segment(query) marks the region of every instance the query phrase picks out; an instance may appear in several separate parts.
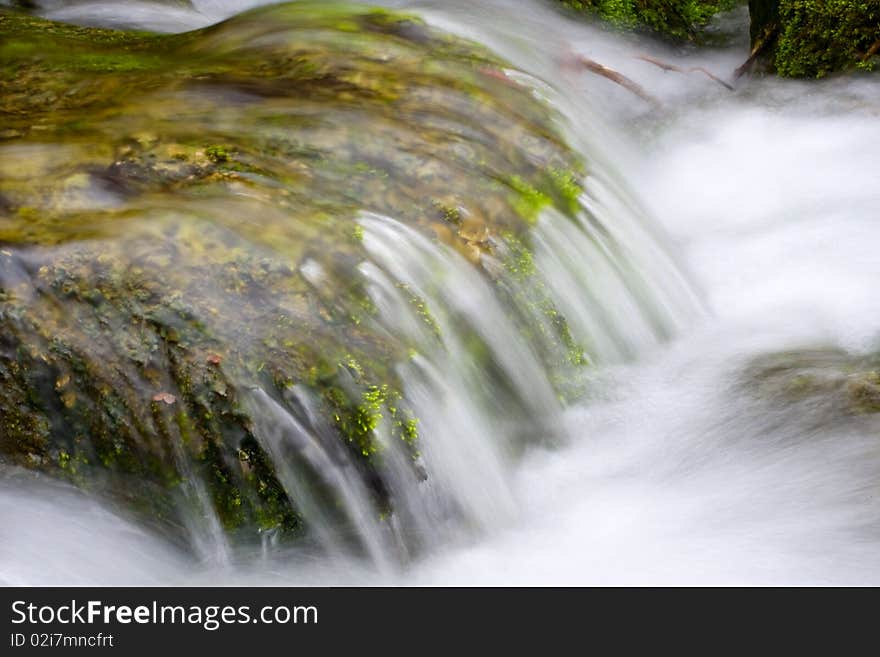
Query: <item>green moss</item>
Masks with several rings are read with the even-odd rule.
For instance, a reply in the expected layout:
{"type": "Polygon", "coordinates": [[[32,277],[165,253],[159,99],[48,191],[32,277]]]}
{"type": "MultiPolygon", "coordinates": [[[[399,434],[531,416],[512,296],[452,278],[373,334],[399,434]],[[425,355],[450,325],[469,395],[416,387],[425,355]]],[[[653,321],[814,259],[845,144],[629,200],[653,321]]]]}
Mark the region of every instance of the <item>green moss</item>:
{"type": "Polygon", "coordinates": [[[400,432],[400,438],[410,446],[415,446],[419,438],[418,423],[418,418],[408,417],[402,420],[396,420],[396,425],[400,432]]]}
{"type": "Polygon", "coordinates": [[[591,364],[583,346],[575,340],[565,317],[559,312],[550,292],[538,272],[531,249],[523,238],[507,231],[502,236],[504,243],[502,259],[505,269],[517,284],[506,292],[514,297],[516,306],[525,310],[528,315],[521,319],[523,332],[541,347],[544,362],[555,365],[550,368],[552,382],[560,398],[566,401],[572,400],[585,393],[579,377],[573,375],[571,368],[580,368],[591,364]]]}
{"type": "Polygon", "coordinates": [[[519,176],[513,176],[507,181],[509,186],[516,192],[509,198],[513,208],[526,223],[534,225],[537,221],[541,211],[553,202],[549,196],[519,176]]]}
{"type": "Polygon", "coordinates": [[[245,520],[245,510],[243,506],[243,497],[238,487],[234,483],[230,469],[224,461],[216,443],[212,442],[207,442],[201,454],[200,458],[206,472],[206,481],[212,496],[213,506],[223,526],[228,529],[236,529],[242,525],[245,520]]]}
{"type": "Polygon", "coordinates": [[[511,232],[507,232],[502,235],[508,248],[504,263],[507,271],[518,280],[522,281],[529,279],[537,274],[533,257],[531,251],[522,240],[511,232]]]}
{"type": "Polygon", "coordinates": [[[436,338],[441,338],[441,333],[440,327],[430,310],[426,301],[412,290],[409,285],[402,283],[398,283],[396,287],[403,292],[411,306],[424,324],[436,338]]]}
{"type": "Polygon", "coordinates": [[[574,171],[555,168],[550,168],[549,173],[557,193],[561,200],[562,206],[568,210],[568,212],[574,214],[580,210],[580,198],[583,193],[581,185],[579,181],[580,176],[574,171]]]}
{"type": "Polygon", "coordinates": [[[206,148],[205,151],[206,156],[214,163],[225,163],[230,161],[231,157],[231,151],[227,146],[217,145],[211,145],[206,148]]]}
{"type": "Polygon", "coordinates": [[[863,0],[775,0],[768,2],[753,0],[750,4],[752,46],[756,53],[759,68],[788,77],[817,78],[839,71],[873,70],[880,61],[880,5],[863,0]]]}
{"type": "Polygon", "coordinates": [[[248,435],[241,442],[237,453],[244,478],[248,483],[250,491],[255,491],[256,497],[251,497],[249,503],[257,525],[263,530],[279,529],[288,534],[294,534],[302,531],[302,521],[275,475],[274,466],[252,436],[248,435]]]}
{"type": "Polygon", "coordinates": [[[779,35],[773,55],[773,64],[779,75],[790,77],[821,77],[835,71],[857,68],[869,70],[875,66],[877,57],[867,58],[868,51],[880,40],[880,3],[868,0],[780,0],[778,9],[779,35]]]}
{"type": "Polygon", "coordinates": [[[454,207],[446,204],[438,200],[433,200],[432,204],[441,219],[446,222],[455,226],[460,225],[462,220],[461,211],[458,207],[454,207]]]}
{"type": "Polygon", "coordinates": [[[388,394],[388,385],[380,386],[372,385],[367,387],[358,403],[352,403],[344,392],[338,388],[332,388],[328,390],[325,397],[335,409],[334,418],[336,426],[346,441],[355,447],[360,456],[369,457],[375,454],[380,449],[375,439],[375,431],[384,417],[383,408],[386,402],[388,394]]]}
{"type": "Polygon", "coordinates": [[[376,367],[368,368],[349,355],[340,366],[353,376],[358,392],[348,391],[341,386],[339,371],[318,385],[321,397],[326,405],[333,423],[340,435],[353,450],[356,457],[369,460],[383,450],[377,439],[377,432],[383,422],[388,424],[392,438],[405,442],[414,458],[417,454],[418,420],[407,408],[404,397],[393,385],[386,383],[370,383],[368,378],[374,375],[376,367]]]}
{"type": "Polygon", "coordinates": [[[572,9],[596,14],[618,26],[626,28],[644,28],[665,36],[685,40],[694,40],[699,37],[701,31],[717,13],[731,8],[735,4],[735,0],[561,0],[562,4],[572,9]]]}

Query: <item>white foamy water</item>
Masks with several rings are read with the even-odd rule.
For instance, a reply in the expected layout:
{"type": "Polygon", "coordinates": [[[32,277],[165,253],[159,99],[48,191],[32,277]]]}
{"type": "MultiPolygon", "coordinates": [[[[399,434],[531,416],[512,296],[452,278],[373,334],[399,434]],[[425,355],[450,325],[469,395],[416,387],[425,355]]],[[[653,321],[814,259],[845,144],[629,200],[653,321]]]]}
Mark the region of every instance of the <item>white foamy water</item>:
{"type": "MultiPolygon", "coordinates": [[[[573,329],[591,338],[601,363],[589,403],[566,409],[557,404],[531,355],[504,326],[485,291],[447,257],[444,275],[463,277],[441,306],[478,314],[491,344],[511,350],[497,355],[520,390],[533,389],[527,412],[542,419],[529,430],[553,432],[553,448],[533,448],[517,461],[510,456],[511,427],[496,423],[479,403],[480,381],[461,363],[427,355],[405,379],[431,434],[455,434],[427,449],[430,490],[402,473],[392,479],[401,508],[424,523],[419,535],[430,547],[414,561],[399,558],[403,543],[368,524],[359,527],[371,552],[391,552],[362,562],[315,545],[198,561],[138,525],[68,489],[6,479],[0,492],[0,581],[11,583],[488,584],[880,584],[880,428],[869,420],[806,422],[798,411],[755,403],[740,381],[744,366],[760,354],[799,348],[841,347],[857,354],[880,349],[880,220],[880,176],[873,156],[880,141],[880,82],[875,76],[808,83],[775,80],[740,80],[733,93],[700,73],[665,72],[635,56],[646,54],[683,67],[704,66],[727,81],[748,50],[741,41],[725,49],[680,54],[564,18],[536,2],[406,2],[438,25],[484,42],[547,85],[543,93],[572,120],[571,136],[595,165],[594,212],[613,233],[613,247],[541,226],[538,231],[538,263],[556,285],[573,329]],[[574,51],[631,76],[660,102],[652,105],[605,79],[558,65],[574,51]],[[423,499],[435,496],[463,510],[467,527],[444,527],[447,518],[423,499]],[[469,441],[481,441],[467,459],[460,458],[469,441]],[[604,260],[596,254],[621,248],[604,260]]],[[[387,271],[419,288],[444,266],[438,254],[389,219],[372,217],[363,222],[374,261],[364,268],[378,307],[399,308],[387,271]],[[422,249],[417,262],[404,262],[387,249],[398,238],[422,249]]],[[[217,0],[171,11],[143,3],[97,3],[52,8],[54,17],[177,30],[211,22],[252,4],[217,0]],[[166,23],[149,23],[150,12],[166,23]]],[[[280,450],[302,432],[279,421],[262,433],[271,450],[280,450]]],[[[360,490],[339,471],[340,488],[354,499],[360,490]]],[[[403,317],[394,330],[425,330],[403,317]]],[[[456,340],[451,318],[441,334],[456,340]]],[[[424,286],[422,297],[442,294],[424,286]]],[[[444,353],[463,355],[454,343],[444,353]]],[[[741,11],[727,20],[744,21],[741,11]]]]}

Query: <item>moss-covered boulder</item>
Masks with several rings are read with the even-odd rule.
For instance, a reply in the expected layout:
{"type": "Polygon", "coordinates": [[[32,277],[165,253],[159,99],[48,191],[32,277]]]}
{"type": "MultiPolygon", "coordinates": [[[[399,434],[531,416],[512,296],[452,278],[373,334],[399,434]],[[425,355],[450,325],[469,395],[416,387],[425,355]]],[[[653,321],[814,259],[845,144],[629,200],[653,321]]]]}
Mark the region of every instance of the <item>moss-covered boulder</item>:
{"type": "Polygon", "coordinates": [[[735,4],[734,0],[560,0],[564,5],[572,9],[596,15],[620,27],[644,29],[666,37],[678,40],[695,41],[699,38],[703,29],[717,13],[731,8],[735,4]]]}
{"type": "Polygon", "coordinates": [[[751,38],[753,50],[762,68],[786,77],[821,77],[837,71],[858,70],[873,70],[880,61],[880,4],[871,0],[751,0],[749,4],[751,20],[751,38]]]}
{"type": "MultiPolygon", "coordinates": [[[[184,524],[184,511],[214,517],[229,532],[255,537],[257,528],[295,535],[303,531],[303,508],[316,508],[346,524],[341,486],[324,462],[362,483],[363,503],[384,519],[393,511],[383,471],[392,452],[406,454],[415,478],[420,477],[420,424],[400,382],[398,370],[426,347],[387,330],[364,283],[364,213],[387,216],[460,255],[506,300],[503,307],[548,368],[579,366],[587,362],[529,259],[530,232],[539,212],[552,207],[564,218],[578,211],[584,165],[560,135],[559,117],[501,62],[479,47],[433,30],[415,18],[362,6],[303,2],[257,10],[205,30],[170,36],[74,27],[0,9],[0,461],[42,472],[125,501],[127,507],[170,528],[184,524]],[[537,328],[527,313],[534,311],[548,319],[537,328]]],[[[488,374],[498,370],[480,332],[472,330],[468,342],[476,368],[488,374]]],[[[426,301],[396,280],[398,292],[421,323],[436,328],[426,301]]],[[[499,391],[515,394],[499,374],[499,391]]]]}

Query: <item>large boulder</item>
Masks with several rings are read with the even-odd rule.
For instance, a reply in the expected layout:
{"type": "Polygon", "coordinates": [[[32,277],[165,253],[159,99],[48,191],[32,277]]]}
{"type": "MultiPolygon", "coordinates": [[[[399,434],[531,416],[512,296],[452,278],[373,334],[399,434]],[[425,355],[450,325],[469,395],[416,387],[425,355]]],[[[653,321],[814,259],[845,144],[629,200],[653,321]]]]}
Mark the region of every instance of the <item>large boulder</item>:
{"type": "MultiPolygon", "coordinates": [[[[70,26],[0,9],[0,446],[1,462],[58,477],[118,500],[146,518],[170,528],[185,526],[187,513],[214,518],[223,531],[256,537],[258,530],[293,535],[303,532],[304,509],[320,509],[328,526],[347,523],[345,495],[359,495],[378,521],[394,512],[386,470],[408,468],[416,480],[426,475],[420,463],[420,420],[400,385],[399,371],[444,338],[428,301],[388,271],[389,294],[418,325],[395,333],[366,289],[364,217],[387,217],[464,262],[497,291],[507,317],[549,370],[559,373],[587,362],[530,261],[530,232],[539,212],[550,207],[564,220],[578,211],[584,165],[559,133],[559,116],[501,62],[473,44],[442,34],[411,17],[374,9],[322,3],[299,3],[257,10],[210,28],[182,35],[154,35],[70,26]]],[[[484,334],[464,316],[454,319],[477,377],[486,377],[498,398],[519,394],[484,334]]],[[[564,375],[552,380],[564,396],[564,375]]],[[[390,245],[404,250],[415,238],[390,245]]]]}

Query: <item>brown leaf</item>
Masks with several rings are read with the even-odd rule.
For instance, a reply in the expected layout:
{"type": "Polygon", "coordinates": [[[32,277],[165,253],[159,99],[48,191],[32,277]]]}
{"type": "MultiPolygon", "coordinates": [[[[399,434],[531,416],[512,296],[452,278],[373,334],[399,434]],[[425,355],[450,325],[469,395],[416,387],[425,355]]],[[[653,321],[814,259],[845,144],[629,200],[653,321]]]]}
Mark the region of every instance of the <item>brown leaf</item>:
{"type": "Polygon", "coordinates": [[[156,402],[163,402],[166,404],[171,405],[176,402],[176,397],[170,393],[164,392],[160,392],[153,396],[152,400],[156,402]]]}

